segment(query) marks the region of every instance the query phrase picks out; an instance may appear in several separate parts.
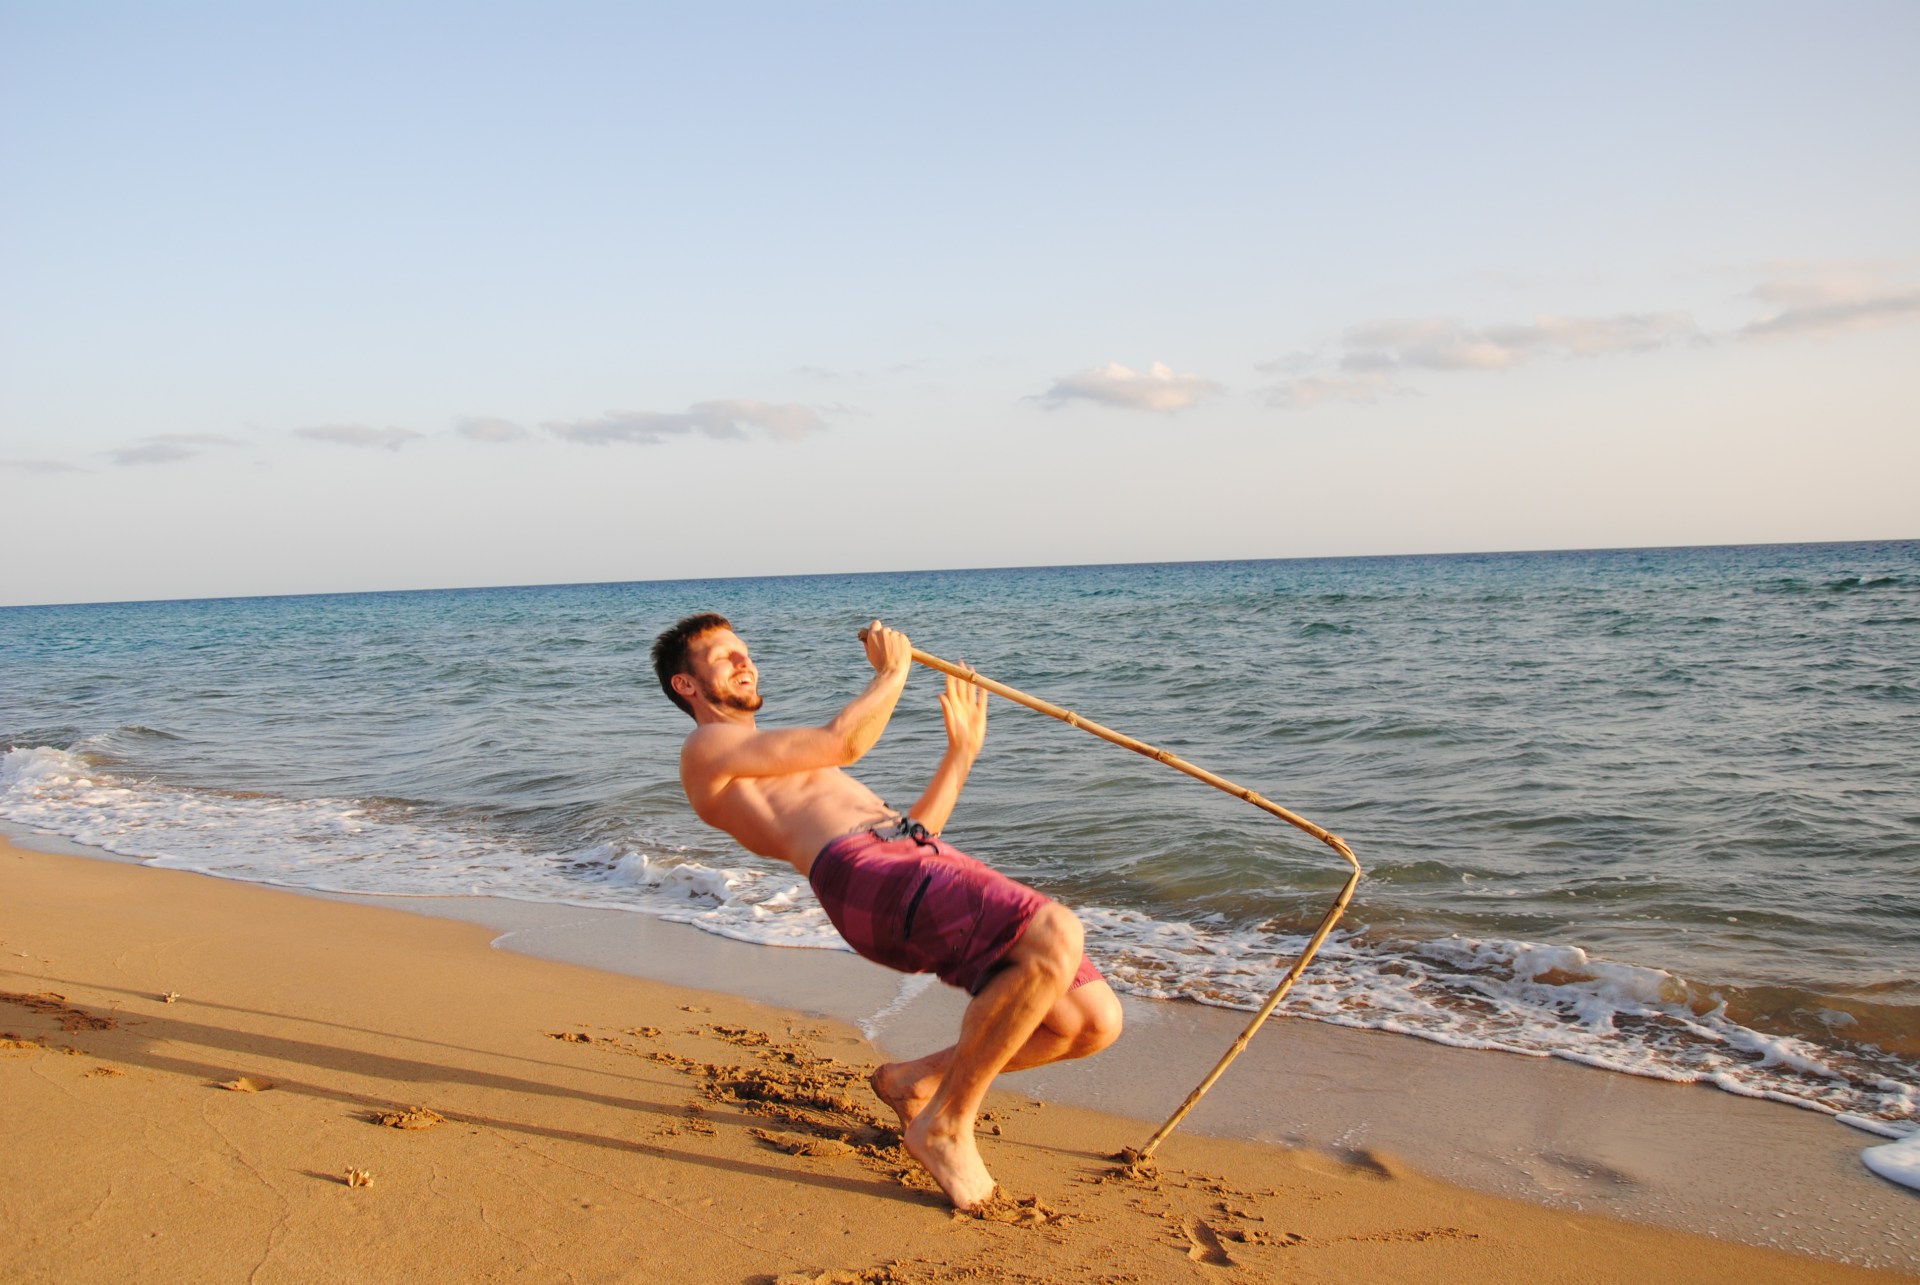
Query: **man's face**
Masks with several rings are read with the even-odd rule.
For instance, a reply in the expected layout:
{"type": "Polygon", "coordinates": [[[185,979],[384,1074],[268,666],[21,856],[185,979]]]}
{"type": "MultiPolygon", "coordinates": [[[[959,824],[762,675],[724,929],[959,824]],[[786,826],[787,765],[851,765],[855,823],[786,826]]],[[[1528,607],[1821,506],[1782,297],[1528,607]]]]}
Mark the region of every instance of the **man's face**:
{"type": "Polygon", "coordinates": [[[729,629],[719,629],[700,635],[692,644],[689,651],[689,671],[701,695],[714,707],[754,713],[764,704],[757,685],[758,676],[745,643],[729,629]]]}

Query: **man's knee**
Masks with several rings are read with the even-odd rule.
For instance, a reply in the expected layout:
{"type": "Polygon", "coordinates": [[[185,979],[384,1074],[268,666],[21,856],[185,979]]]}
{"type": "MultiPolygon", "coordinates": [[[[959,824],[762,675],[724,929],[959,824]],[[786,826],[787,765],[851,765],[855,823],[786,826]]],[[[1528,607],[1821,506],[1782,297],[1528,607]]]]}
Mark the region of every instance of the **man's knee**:
{"type": "MultiPolygon", "coordinates": [[[[1098,984],[1096,993],[1089,995],[1089,1019],[1083,1040],[1086,1055],[1099,1052],[1113,1044],[1121,1035],[1124,1023],[1123,1012],[1117,997],[1108,985],[1098,984]]],[[[1095,991],[1095,987],[1090,985],[1082,990],[1095,991]]]]}
{"type": "Polygon", "coordinates": [[[1057,903],[1049,903],[1036,912],[1015,948],[1025,960],[1057,976],[1064,986],[1069,983],[1078,967],[1084,944],[1084,931],[1076,915],[1057,903]]]}

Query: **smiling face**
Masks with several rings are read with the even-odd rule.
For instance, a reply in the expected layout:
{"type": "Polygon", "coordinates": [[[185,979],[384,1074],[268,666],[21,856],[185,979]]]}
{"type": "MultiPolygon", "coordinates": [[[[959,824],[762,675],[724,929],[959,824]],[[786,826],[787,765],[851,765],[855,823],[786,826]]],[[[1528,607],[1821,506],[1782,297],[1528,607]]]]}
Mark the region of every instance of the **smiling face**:
{"type": "Polygon", "coordinates": [[[755,713],[764,703],[758,689],[758,675],[745,643],[729,628],[719,628],[703,633],[691,641],[688,650],[688,672],[674,678],[674,687],[690,701],[702,699],[715,710],[755,713]]]}

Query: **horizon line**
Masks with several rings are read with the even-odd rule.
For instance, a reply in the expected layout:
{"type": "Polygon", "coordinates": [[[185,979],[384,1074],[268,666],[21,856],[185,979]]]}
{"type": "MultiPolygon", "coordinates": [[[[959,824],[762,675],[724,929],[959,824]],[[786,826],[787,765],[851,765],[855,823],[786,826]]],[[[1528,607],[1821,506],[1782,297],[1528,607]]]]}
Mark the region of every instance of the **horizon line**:
{"type": "Polygon", "coordinates": [[[1571,547],[1446,551],[1418,553],[1352,554],[1227,558],[1188,558],[1127,562],[1042,563],[995,566],[934,567],[855,571],[839,571],[458,585],[355,590],[351,589],[245,594],[218,594],[170,598],[87,599],[59,602],[31,602],[0,604],[0,611],[52,608],[236,602],[263,600],[604,587],[685,584],[710,582],[1016,572],[1251,563],[1361,561],[1479,557],[1515,557],[1572,554],[1650,553],[1686,550],[1722,550],[1920,543],[1920,537],[1883,538],[1798,541],[1746,541],[1721,544],[1571,547]]]}

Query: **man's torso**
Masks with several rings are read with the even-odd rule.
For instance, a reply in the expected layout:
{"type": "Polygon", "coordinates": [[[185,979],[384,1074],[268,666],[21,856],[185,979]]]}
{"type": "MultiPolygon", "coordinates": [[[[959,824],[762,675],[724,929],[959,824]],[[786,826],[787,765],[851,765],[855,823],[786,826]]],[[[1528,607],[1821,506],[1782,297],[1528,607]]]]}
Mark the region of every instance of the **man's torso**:
{"type": "Polygon", "coordinates": [[[780,776],[731,778],[710,793],[689,788],[689,797],[702,821],[728,833],[749,851],[790,862],[802,875],[807,874],[817,853],[834,839],[897,815],[869,788],[839,768],[826,768],[780,776]]]}

